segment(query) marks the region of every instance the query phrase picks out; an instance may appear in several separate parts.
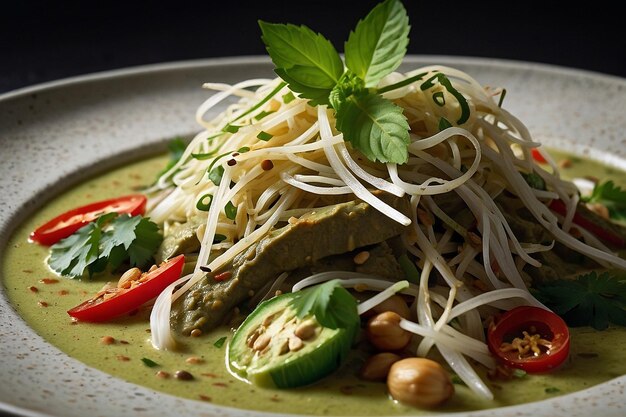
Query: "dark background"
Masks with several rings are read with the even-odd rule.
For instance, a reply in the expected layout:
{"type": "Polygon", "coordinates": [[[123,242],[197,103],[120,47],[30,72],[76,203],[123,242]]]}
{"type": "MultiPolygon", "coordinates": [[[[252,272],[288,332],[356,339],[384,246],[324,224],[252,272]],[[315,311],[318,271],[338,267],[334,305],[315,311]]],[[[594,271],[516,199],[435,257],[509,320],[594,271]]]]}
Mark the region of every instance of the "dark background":
{"type": "MultiPolygon", "coordinates": [[[[245,2],[236,0],[216,1],[84,1],[48,1],[20,0],[3,3],[0,12],[0,93],[46,81],[104,70],[153,63],[223,56],[265,54],[256,19],[305,24],[327,36],[341,52],[350,29],[378,2],[372,0],[354,1],[321,1],[307,0],[245,2]]],[[[575,7],[573,1],[563,2],[565,6],[527,2],[499,1],[429,2],[404,0],[412,26],[409,52],[415,54],[436,54],[492,57],[548,63],[597,71],[626,77],[626,26],[619,13],[603,3],[584,2],[585,7],[575,7]]]]}

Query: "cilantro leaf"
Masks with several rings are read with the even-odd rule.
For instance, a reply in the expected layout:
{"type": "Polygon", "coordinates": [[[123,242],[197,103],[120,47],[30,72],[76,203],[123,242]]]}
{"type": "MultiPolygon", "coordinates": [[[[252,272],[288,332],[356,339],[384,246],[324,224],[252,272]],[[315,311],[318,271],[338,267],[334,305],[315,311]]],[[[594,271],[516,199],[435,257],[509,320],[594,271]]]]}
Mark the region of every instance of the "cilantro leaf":
{"type": "Polygon", "coordinates": [[[407,121],[403,114],[403,109],[378,95],[372,94],[357,96],[351,96],[337,111],[336,116],[338,129],[344,133],[344,139],[348,141],[368,158],[373,161],[388,162],[403,164],[408,160],[408,146],[410,142],[408,130],[409,126],[407,121]]]}
{"type": "Polygon", "coordinates": [[[410,29],[407,13],[401,2],[394,0],[387,0],[374,8],[363,20],[359,21],[354,31],[350,33],[349,38],[345,45],[345,52],[346,66],[364,81],[366,87],[375,87],[383,77],[398,68],[405,54],[409,40],[408,36],[410,29]]]}
{"type": "Polygon", "coordinates": [[[289,88],[303,98],[310,99],[312,105],[328,104],[328,95],[343,73],[344,69],[340,56],[332,44],[324,37],[305,26],[298,26],[290,24],[275,24],[259,21],[259,25],[262,31],[262,39],[270,56],[276,67],[276,73],[289,84],[289,88]]]}
{"type": "Polygon", "coordinates": [[[124,246],[126,248],[130,261],[131,266],[137,266],[141,268],[146,266],[153,260],[152,255],[156,252],[162,241],[162,236],[157,225],[148,219],[140,216],[121,216],[116,224],[119,229],[122,223],[126,226],[127,222],[133,224],[129,221],[135,218],[139,218],[132,233],[128,227],[124,227],[126,234],[126,242],[124,246]],[[132,234],[134,237],[131,241],[132,234]]]}
{"type": "Polygon", "coordinates": [[[591,196],[584,200],[587,202],[592,203],[598,203],[602,204],[608,208],[610,217],[611,219],[626,221],[626,190],[622,190],[621,187],[615,185],[613,181],[609,181],[602,183],[598,183],[594,188],[591,196]]]}
{"type": "Polygon", "coordinates": [[[112,271],[128,260],[132,266],[144,267],[152,260],[152,256],[162,241],[162,237],[156,224],[141,216],[119,215],[115,213],[109,213],[101,216],[95,221],[88,224],[67,238],[52,246],[48,264],[53,270],[61,275],[76,278],[83,276],[86,270],[90,275],[104,271],[108,266],[112,271]]]}
{"type": "Polygon", "coordinates": [[[298,317],[302,318],[312,313],[318,322],[323,326],[332,329],[353,327],[359,320],[356,299],[344,288],[340,284],[340,280],[332,280],[325,283],[304,290],[300,292],[293,302],[294,307],[298,313],[298,317]]]}
{"type": "Polygon", "coordinates": [[[605,330],[612,323],[626,327],[626,281],[619,280],[606,273],[598,275],[595,271],[581,276],[574,280],[558,280],[549,282],[539,287],[535,295],[541,301],[562,317],[571,327],[585,326],[589,325],[598,330],[605,330]]]}
{"type": "Polygon", "coordinates": [[[84,226],[68,237],[51,246],[50,251],[50,255],[47,262],[51,269],[57,273],[72,278],[78,278],[82,276],[86,268],[97,260],[99,255],[99,245],[101,234],[101,230],[94,221],[84,226]]]}

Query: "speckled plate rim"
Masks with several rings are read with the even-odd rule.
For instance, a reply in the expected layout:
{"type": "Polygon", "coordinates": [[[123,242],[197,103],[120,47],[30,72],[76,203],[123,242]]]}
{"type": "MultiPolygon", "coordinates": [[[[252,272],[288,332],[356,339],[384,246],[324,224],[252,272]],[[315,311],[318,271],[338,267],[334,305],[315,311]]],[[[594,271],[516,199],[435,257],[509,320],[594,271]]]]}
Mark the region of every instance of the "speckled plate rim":
{"type": "MultiPolygon", "coordinates": [[[[131,384],[89,367],[67,356],[35,334],[16,314],[2,291],[0,298],[0,386],[0,410],[26,416],[97,415],[167,416],[174,409],[181,415],[214,416],[269,416],[276,415],[218,406],[174,397],[131,384]],[[104,391],[93,390],[98,394],[87,401],[74,389],[67,389],[68,385],[77,386],[104,387],[104,391]],[[33,366],[38,378],[19,377],[16,372],[33,366]],[[46,398],[27,398],[43,389],[53,393],[46,398]],[[16,358],[27,348],[34,355],[16,358]]],[[[0,255],[15,224],[50,198],[57,190],[68,187],[83,178],[143,155],[155,152],[167,137],[196,130],[189,120],[179,115],[156,123],[138,123],[143,134],[135,143],[123,140],[135,132],[132,127],[123,130],[117,146],[103,146],[89,152],[84,150],[77,152],[87,159],[74,160],[69,166],[46,171],[46,177],[27,184],[21,183],[17,201],[8,201],[6,195],[13,191],[21,178],[19,174],[20,160],[19,155],[7,156],[14,145],[13,140],[25,140],[20,134],[32,127],[9,126],[12,117],[20,117],[34,97],[61,94],[67,90],[91,95],[99,86],[103,88],[151,79],[184,76],[188,72],[206,71],[206,80],[210,79],[212,73],[241,72],[243,68],[262,68],[269,71],[271,67],[266,57],[234,57],[153,65],[111,71],[57,81],[25,88],[0,95],[0,147],[5,156],[0,158],[0,188],[4,207],[0,209],[0,255]],[[18,114],[9,117],[2,114],[8,108],[18,109],[18,114]]],[[[538,115],[541,106],[536,106],[530,119],[520,116],[523,121],[532,121],[531,132],[545,138],[552,145],[568,147],[576,152],[626,169],[624,133],[626,128],[619,112],[626,107],[626,79],[585,71],[532,63],[476,58],[436,56],[409,56],[405,62],[409,68],[435,63],[461,68],[476,76],[482,73],[498,74],[523,86],[524,93],[542,103],[551,82],[561,83],[590,99],[589,94],[597,88],[606,101],[592,113],[595,119],[599,111],[615,132],[595,131],[597,121],[581,130],[577,122],[563,130],[550,128],[550,113],[538,115]],[[606,92],[621,91],[606,100],[606,92]],[[602,136],[599,141],[586,142],[591,137],[602,136]]],[[[485,411],[454,413],[449,415],[473,417],[567,414],[571,416],[587,416],[596,413],[605,416],[621,416],[625,414],[626,393],[624,389],[626,377],[621,377],[601,385],[569,395],[534,403],[485,411]]],[[[199,100],[189,107],[194,110],[204,94],[181,92],[179,98],[184,101],[190,97],[199,100]]],[[[45,149],[28,154],[33,161],[49,157],[45,149]]],[[[568,91],[564,90],[558,105],[572,106],[568,91]]],[[[74,151],[70,146],[60,142],[60,152],[74,151]]],[[[44,128],[62,123],[46,120],[44,128]]],[[[165,109],[156,105],[148,110],[155,112],[165,109]]],[[[579,116],[577,107],[572,107],[572,115],[579,116]]],[[[126,103],[114,103],[114,107],[125,107],[126,103]]],[[[46,163],[42,161],[43,169],[51,168],[46,163]]],[[[124,112],[113,112],[119,118],[124,112]]],[[[175,99],[178,93],[169,91],[175,99]]]]}

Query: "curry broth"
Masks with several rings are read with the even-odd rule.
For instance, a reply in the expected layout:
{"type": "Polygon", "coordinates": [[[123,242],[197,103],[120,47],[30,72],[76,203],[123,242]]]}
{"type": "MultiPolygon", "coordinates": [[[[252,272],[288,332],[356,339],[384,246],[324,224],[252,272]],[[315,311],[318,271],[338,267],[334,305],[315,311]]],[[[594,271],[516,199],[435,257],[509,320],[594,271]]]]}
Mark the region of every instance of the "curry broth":
{"type": "MultiPolygon", "coordinates": [[[[363,359],[355,352],[345,366],[333,375],[310,387],[288,390],[261,389],[238,380],[227,372],[224,358],[227,346],[216,347],[215,342],[225,335],[229,341],[232,334],[229,329],[221,329],[197,338],[187,338],[179,352],[158,351],[152,348],[149,339],[149,305],[133,315],[105,324],[73,323],[65,311],[93,295],[109,280],[118,280],[112,276],[97,276],[91,280],[73,280],[53,275],[44,263],[49,248],[27,242],[29,233],[47,220],[66,210],[89,202],[136,192],[137,187],[150,183],[165,164],[165,157],[158,157],[120,168],[90,180],[64,193],[49,203],[18,228],[9,243],[2,264],[3,286],[15,309],[36,332],[56,347],[86,364],[131,382],[174,395],[221,405],[264,411],[320,415],[371,415],[416,414],[416,410],[393,402],[387,397],[385,384],[365,382],[354,377],[363,359]],[[187,371],[194,379],[184,380],[176,378],[176,371],[187,371]],[[159,365],[151,368],[143,362],[144,357],[159,365]]],[[[614,328],[601,332],[588,328],[571,329],[572,343],[570,359],[562,368],[552,374],[527,376],[509,381],[486,381],[497,398],[491,402],[480,400],[463,385],[455,384],[456,394],[440,411],[454,411],[496,407],[540,400],[586,388],[626,373],[626,329],[614,328]]],[[[589,171],[604,179],[614,179],[617,184],[626,185],[626,174],[602,166],[593,162],[573,158],[571,167],[563,170],[564,176],[583,175],[589,171]]]]}

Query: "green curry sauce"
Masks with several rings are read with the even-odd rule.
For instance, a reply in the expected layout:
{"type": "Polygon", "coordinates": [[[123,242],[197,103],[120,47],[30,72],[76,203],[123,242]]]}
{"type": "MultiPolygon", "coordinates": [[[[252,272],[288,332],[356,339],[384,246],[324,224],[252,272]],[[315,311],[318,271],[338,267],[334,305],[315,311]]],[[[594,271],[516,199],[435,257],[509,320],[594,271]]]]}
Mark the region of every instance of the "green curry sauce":
{"type": "MultiPolygon", "coordinates": [[[[48,248],[27,242],[29,233],[47,220],[71,208],[88,202],[133,193],[138,186],[148,184],[163,167],[165,159],[160,156],[106,173],[66,192],[50,202],[19,228],[11,239],[2,263],[3,286],[16,310],[36,332],[56,347],[86,364],[131,382],[182,397],[223,405],[265,411],[322,415],[374,415],[413,414],[419,411],[388,400],[385,383],[370,383],[358,379],[355,375],[363,360],[356,352],[344,367],[330,377],[310,387],[290,390],[261,389],[238,380],[227,372],[224,357],[227,346],[214,343],[225,335],[229,341],[233,333],[228,329],[222,329],[198,338],[188,338],[177,353],[152,349],[149,339],[149,307],[145,307],[135,314],[107,324],[73,323],[65,311],[93,295],[109,280],[114,281],[119,277],[98,276],[90,280],[73,280],[54,276],[45,264],[48,248]],[[194,379],[184,380],[175,377],[175,372],[183,370],[192,375],[194,379]],[[115,340],[110,344],[103,343],[107,337],[115,340]]],[[[586,388],[626,373],[626,329],[614,328],[601,332],[588,328],[572,329],[571,357],[559,371],[544,375],[528,375],[508,381],[494,381],[485,379],[497,398],[491,402],[478,400],[464,385],[455,384],[456,393],[440,411],[452,411],[498,407],[540,400],[586,388]]],[[[626,186],[626,175],[588,161],[574,160],[572,167],[564,170],[564,175],[580,175],[586,171],[626,186]]]]}

